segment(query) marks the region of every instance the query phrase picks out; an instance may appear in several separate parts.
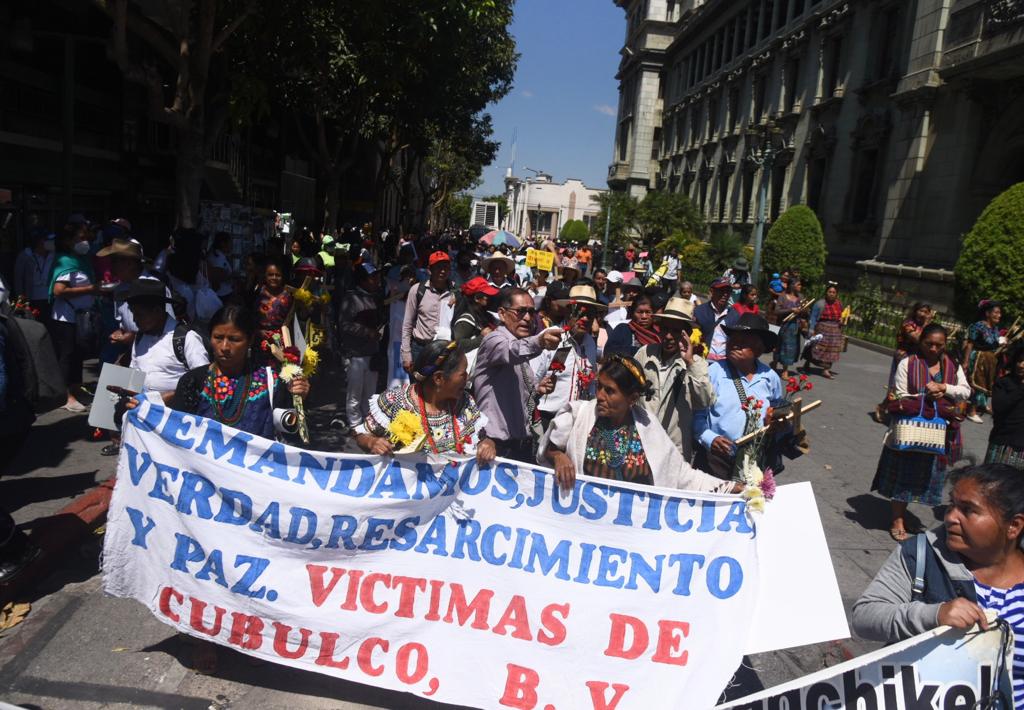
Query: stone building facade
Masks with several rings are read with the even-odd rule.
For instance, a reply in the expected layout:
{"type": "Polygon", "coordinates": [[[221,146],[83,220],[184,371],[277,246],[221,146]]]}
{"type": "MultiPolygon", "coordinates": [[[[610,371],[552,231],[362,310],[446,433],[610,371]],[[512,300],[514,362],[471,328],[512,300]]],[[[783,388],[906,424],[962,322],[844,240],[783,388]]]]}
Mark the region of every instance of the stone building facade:
{"type": "Polygon", "coordinates": [[[551,176],[539,171],[534,178],[523,179],[513,176],[510,170],[505,179],[507,213],[503,220],[503,228],[524,239],[533,236],[538,240],[553,236],[557,238],[566,222],[570,220],[584,221],[594,234],[601,231],[595,221],[600,210],[596,198],[607,190],[591,188],[578,179],[570,178],[561,183],[554,182],[551,176]]]}
{"type": "Polygon", "coordinates": [[[649,189],[683,192],[702,208],[710,224],[748,231],[755,221],[759,181],[766,181],[769,222],[792,204],[806,204],[816,211],[826,233],[830,273],[848,282],[867,271],[883,283],[947,304],[960,240],[992,197],[1024,177],[1024,0],[614,0],[627,14],[627,33],[618,74],[621,101],[609,187],[641,196],[649,189]],[[762,167],[752,157],[770,141],[774,160],[762,167]]]}

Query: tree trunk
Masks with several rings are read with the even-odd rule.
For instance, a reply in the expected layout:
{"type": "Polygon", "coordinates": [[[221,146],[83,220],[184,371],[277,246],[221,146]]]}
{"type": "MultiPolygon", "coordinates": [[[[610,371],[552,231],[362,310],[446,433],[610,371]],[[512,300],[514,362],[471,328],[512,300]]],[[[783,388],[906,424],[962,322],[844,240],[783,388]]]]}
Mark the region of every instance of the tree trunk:
{"type": "Polygon", "coordinates": [[[323,233],[333,233],[337,227],[340,213],[341,197],[341,172],[336,166],[332,166],[324,172],[324,208],[323,233]]]}
{"type": "Polygon", "coordinates": [[[195,228],[198,224],[200,207],[199,203],[204,174],[206,156],[203,132],[192,129],[179,130],[179,142],[176,166],[176,196],[177,226],[185,228],[195,228]]]}

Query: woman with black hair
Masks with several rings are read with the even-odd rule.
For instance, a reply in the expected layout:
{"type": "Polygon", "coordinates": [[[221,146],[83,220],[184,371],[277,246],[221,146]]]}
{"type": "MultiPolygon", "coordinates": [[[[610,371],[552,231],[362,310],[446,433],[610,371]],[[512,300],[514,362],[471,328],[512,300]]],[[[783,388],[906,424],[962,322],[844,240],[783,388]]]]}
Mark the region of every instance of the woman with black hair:
{"type": "Polygon", "coordinates": [[[369,412],[363,424],[356,428],[356,443],[365,452],[380,455],[392,455],[396,448],[391,425],[402,412],[411,413],[419,423],[418,441],[412,448],[431,454],[466,457],[475,456],[480,465],[489,464],[495,457],[495,446],[491,440],[480,435],[488,420],[477,407],[473,398],[466,390],[468,380],[466,355],[455,341],[434,340],[426,344],[417,356],[412,368],[413,382],[390,389],[372,398],[369,404],[369,412]]]}
{"type": "Polygon", "coordinates": [[[648,414],[640,399],[653,393],[651,385],[639,363],[631,357],[616,355],[610,357],[601,368],[598,378],[597,396],[594,400],[572,402],[558,413],[540,443],[538,458],[554,467],[559,486],[565,490],[573,489],[577,476],[583,475],[649,485],[711,492],[736,492],[740,486],[694,469],[686,462],[661,425],[648,414]]]}
{"type": "Polygon", "coordinates": [[[256,310],[260,319],[260,337],[269,341],[285,327],[291,325],[285,322],[293,312],[293,296],[286,286],[287,274],[282,258],[277,255],[266,257],[262,273],[261,283],[256,300],[256,310]]]}
{"type": "Polygon", "coordinates": [[[741,315],[745,313],[752,313],[756,315],[760,314],[758,302],[759,293],[756,285],[747,283],[741,286],[738,299],[732,307],[741,315]]]}
{"type": "Polygon", "coordinates": [[[1008,374],[995,382],[992,397],[993,427],[990,434],[986,463],[1004,463],[1024,472],[1024,341],[1019,341],[1012,346],[1007,357],[1008,374]]]}
{"type": "Polygon", "coordinates": [[[916,502],[935,507],[941,503],[947,469],[961,457],[962,447],[959,424],[963,412],[955,403],[965,401],[970,395],[970,389],[963,371],[946,353],[947,333],[944,327],[936,323],[931,323],[922,329],[917,353],[899,362],[893,381],[893,392],[889,400],[888,413],[895,416],[914,416],[920,413],[946,422],[945,449],[941,454],[891,449],[892,429],[887,433],[871,489],[890,499],[892,518],[889,535],[899,543],[908,538],[904,517],[909,502],[916,502]]]}
{"type": "Polygon", "coordinates": [[[1001,302],[985,299],[978,304],[978,320],[969,326],[967,333],[967,340],[964,346],[963,361],[973,392],[970,402],[968,417],[972,422],[982,423],[981,414],[987,413],[998,366],[998,362],[995,353],[1001,343],[1001,335],[998,327],[1002,317],[1001,302]]]}
{"type": "MultiPolygon", "coordinates": [[[[1020,549],[1024,530],[1024,489],[1018,469],[1002,464],[986,464],[957,470],[951,475],[952,489],[942,526],[904,541],[895,549],[852,609],[852,624],[857,635],[865,639],[894,643],[944,625],[966,630],[977,624],[987,630],[986,610],[993,611],[1010,624],[1017,639],[1024,638],[1024,550],[1020,549]]],[[[1013,659],[1013,707],[1024,707],[1024,649],[1015,644],[1013,659]]]]}
{"type": "Polygon", "coordinates": [[[629,320],[616,326],[611,332],[603,351],[605,356],[616,354],[631,357],[643,346],[660,343],[660,338],[654,323],[655,308],[651,297],[644,295],[639,295],[631,303],[628,310],[629,320]]]}
{"type": "Polygon", "coordinates": [[[210,335],[213,363],[191,370],[181,377],[169,405],[173,409],[203,416],[257,436],[271,439],[275,437],[273,410],[277,408],[291,409],[293,402],[292,393],[305,398],[309,391],[309,382],[299,375],[285,384],[274,369],[259,365],[254,354],[258,336],[258,320],[254,313],[238,305],[227,305],[218,310],[210,321],[210,335]]]}

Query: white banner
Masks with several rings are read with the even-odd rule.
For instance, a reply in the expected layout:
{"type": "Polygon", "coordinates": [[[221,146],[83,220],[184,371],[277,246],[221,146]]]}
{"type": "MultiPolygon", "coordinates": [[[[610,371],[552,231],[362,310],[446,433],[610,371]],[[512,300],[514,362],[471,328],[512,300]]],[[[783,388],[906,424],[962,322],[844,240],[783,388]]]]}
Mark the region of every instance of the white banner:
{"type": "Polygon", "coordinates": [[[741,660],[758,583],[755,536],[743,502],[734,496],[705,495],[581,480],[571,494],[555,494],[551,472],[506,462],[480,470],[474,462],[436,467],[422,460],[398,460],[304,451],[245,434],[211,421],[165,408],[153,397],[126,416],[123,451],[108,521],[104,555],[105,587],[109,593],[142,601],[157,617],[181,631],[271,661],[444,701],[484,707],[632,708],[713,706],[741,660]]]}
{"type": "Polygon", "coordinates": [[[834,710],[862,708],[874,710],[958,709],[985,708],[1008,710],[1014,707],[1010,675],[1014,643],[1012,630],[1005,623],[997,627],[993,624],[988,632],[977,630],[966,633],[949,627],[940,627],[902,642],[750,696],[720,706],[715,710],[834,710]]]}

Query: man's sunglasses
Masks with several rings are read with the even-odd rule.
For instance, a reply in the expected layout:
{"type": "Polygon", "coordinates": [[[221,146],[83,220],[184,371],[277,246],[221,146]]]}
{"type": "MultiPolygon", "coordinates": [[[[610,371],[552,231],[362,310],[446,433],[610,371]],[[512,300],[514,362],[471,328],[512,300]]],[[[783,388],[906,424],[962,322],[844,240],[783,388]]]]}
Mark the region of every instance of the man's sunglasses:
{"type": "Polygon", "coordinates": [[[534,317],[537,313],[537,309],[533,307],[521,307],[519,308],[505,308],[505,310],[516,314],[517,318],[521,320],[525,317],[534,317]]]}

